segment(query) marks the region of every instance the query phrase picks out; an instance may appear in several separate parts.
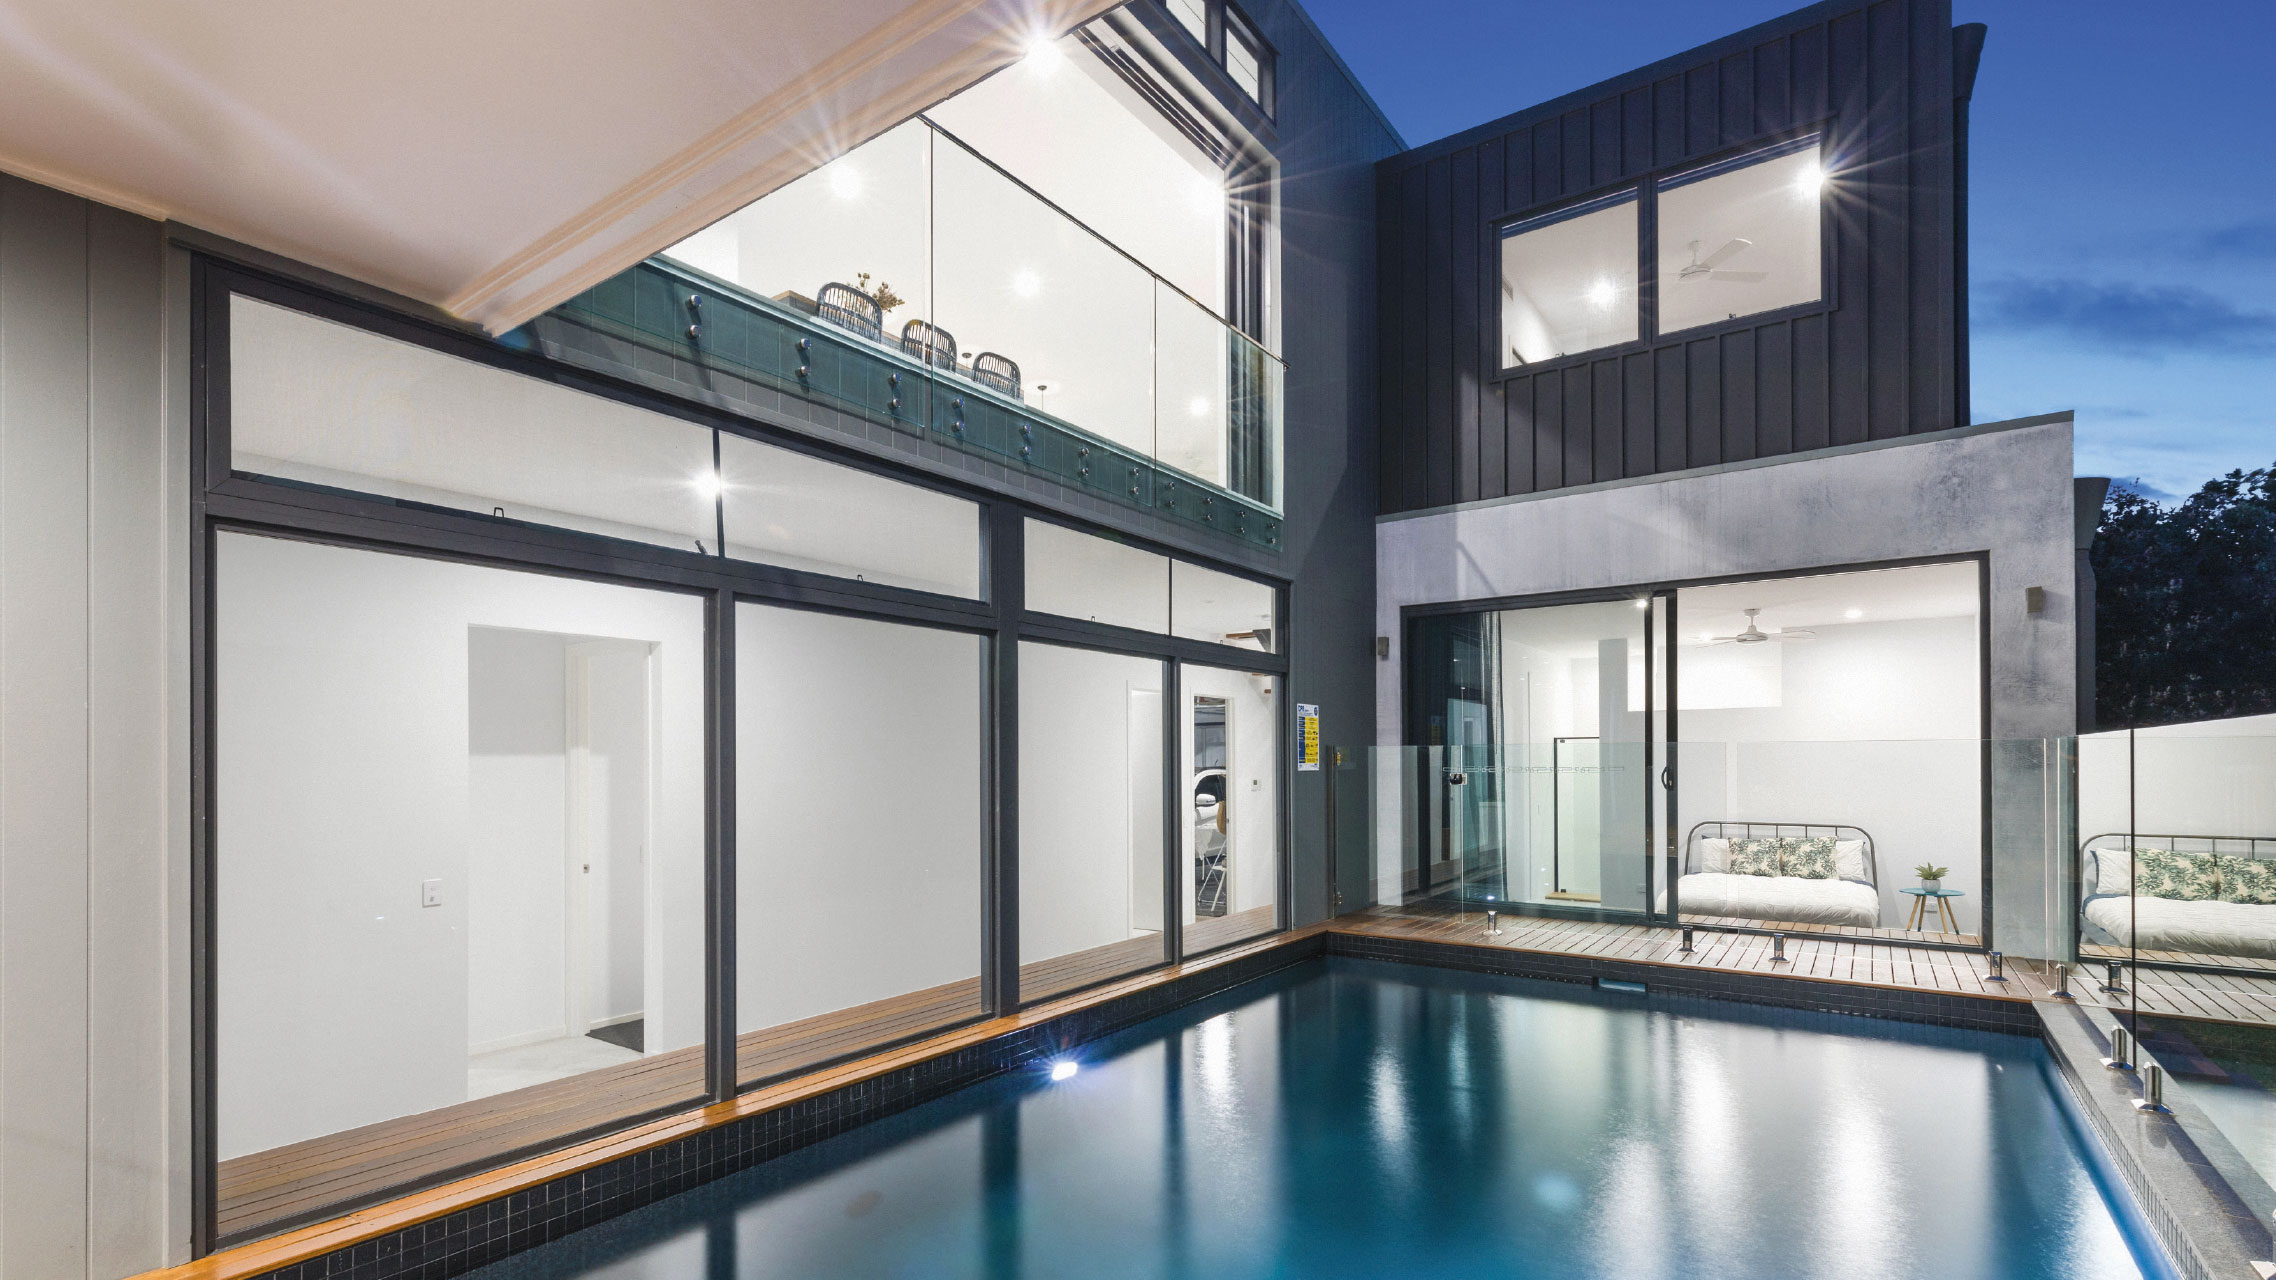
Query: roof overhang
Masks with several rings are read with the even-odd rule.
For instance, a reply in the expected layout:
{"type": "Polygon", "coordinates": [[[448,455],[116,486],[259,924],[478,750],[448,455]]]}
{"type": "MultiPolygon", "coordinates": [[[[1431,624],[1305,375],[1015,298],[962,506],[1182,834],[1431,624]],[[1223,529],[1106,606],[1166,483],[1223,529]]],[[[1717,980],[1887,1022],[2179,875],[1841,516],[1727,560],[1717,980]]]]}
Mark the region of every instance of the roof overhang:
{"type": "Polygon", "coordinates": [[[600,0],[405,0],[374,6],[312,6],[268,0],[196,5],[139,0],[90,7],[60,0],[23,0],[0,8],[0,169],[148,216],[183,223],[431,304],[499,333],[653,254],[1014,60],[1036,39],[1059,34],[1111,7],[1110,0],[834,0],[824,5],[691,0],[668,6],[628,6],[600,0]]]}

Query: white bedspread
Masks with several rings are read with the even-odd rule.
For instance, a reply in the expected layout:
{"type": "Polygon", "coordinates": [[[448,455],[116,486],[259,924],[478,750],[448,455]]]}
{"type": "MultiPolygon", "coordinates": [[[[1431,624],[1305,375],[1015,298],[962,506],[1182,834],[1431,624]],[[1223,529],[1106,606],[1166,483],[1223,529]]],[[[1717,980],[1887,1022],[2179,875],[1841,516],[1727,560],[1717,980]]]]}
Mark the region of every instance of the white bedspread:
{"type": "Polygon", "coordinates": [[[2134,898],[2131,911],[2126,896],[2107,896],[2090,899],[2084,908],[2087,919],[2121,946],[2130,945],[2132,920],[2138,920],[2140,948],[2276,960],[2276,905],[2248,904],[2214,901],[2186,901],[2149,897],[2134,898]]]}
{"type": "Polygon", "coordinates": [[[1810,924],[1873,927],[1879,925],[1880,905],[1877,889],[1854,881],[1742,875],[1723,873],[1701,873],[1682,876],[1677,887],[1682,913],[1745,919],[1810,924]]]}

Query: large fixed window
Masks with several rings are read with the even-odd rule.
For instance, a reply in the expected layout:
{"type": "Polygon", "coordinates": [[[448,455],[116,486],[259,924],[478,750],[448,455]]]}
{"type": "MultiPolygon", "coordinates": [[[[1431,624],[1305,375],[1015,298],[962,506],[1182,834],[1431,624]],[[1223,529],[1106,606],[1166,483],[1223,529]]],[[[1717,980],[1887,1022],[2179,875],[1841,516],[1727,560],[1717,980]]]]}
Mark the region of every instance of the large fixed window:
{"type": "Polygon", "coordinates": [[[1748,157],[1657,182],[1658,330],[1664,334],[1818,300],[1822,296],[1821,193],[1825,182],[1815,140],[1765,157],[1748,157]]]}
{"type": "Polygon", "coordinates": [[[1282,912],[1278,588],[1047,520],[1015,497],[906,480],[753,426],[689,415],[404,318],[367,330],[342,300],[205,263],[192,362],[228,379],[205,382],[190,455],[231,462],[199,469],[191,574],[212,585],[190,655],[199,780],[198,864],[212,909],[192,911],[199,1034],[213,1046],[213,1102],[194,1109],[196,1248],[228,1245],[992,1016],[1271,928],[1282,912]],[[1223,841],[1197,850],[1188,789],[1209,785],[1223,841]],[[1025,538],[1024,567],[982,553],[1025,538]],[[1192,671],[1185,721],[1172,690],[1192,671]]]}
{"type": "Polygon", "coordinates": [[[1502,229],[1498,262],[1501,338],[1499,368],[1510,370],[1817,301],[1824,297],[1824,196],[1828,183],[1816,136],[1674,174],[1562,210],[1516,222],[1502,229]],[[1638,231],[1648,218],[1656,241],[1646,252],[1638,231]],[[1646,321],[1642,283],[1654,299],[1652,321],[1646,321]]]}
{"type": "Polygon", "coordinates": [[[744,1082],[785,1075],[884,1042],[980,1015],[983,640],[969,634],[745,602],[736,608],[738,1075],[744,1082]]]}
{"type": "Polygon", "coordinates": [[[697,1098],[704,1088],[704,603],[692,596],[225,532],[216,538],[214,614],[216,1113],[217,1221],[222,1233],[248,1230],[697,1098]]]}
{"type": "Polygon", "coordinates": [[[1629,193],[1510,228],[1501,241],[1502,368],[1512,368],[1635,341],[1640,333],[1637,294],[1637,199],[1629,193]]]}
{"type": "Polygon", "coordinates": [[[1021,997],[1032,1001],[1164,962],[1165,750],[1164,664],[1157,660],[1024,641],[1020,650],[1019,734],[1020,924],[1021,997]]]}
{"type": "Polygon", "coordinates": [[[231,466],[249,474],[713,555],[970,598],[980,595],[980,507],[963,499],[241,295],[230,300],[231,466]]]}

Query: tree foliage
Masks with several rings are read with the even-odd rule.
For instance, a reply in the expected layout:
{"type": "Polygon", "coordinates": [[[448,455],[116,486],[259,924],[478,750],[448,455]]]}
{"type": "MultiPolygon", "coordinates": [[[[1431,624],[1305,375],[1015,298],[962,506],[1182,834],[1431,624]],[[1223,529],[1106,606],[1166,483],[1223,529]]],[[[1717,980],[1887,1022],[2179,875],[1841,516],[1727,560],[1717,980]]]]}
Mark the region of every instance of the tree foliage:
{"type": "Polygon", "coordinates": [[[2102,727],[2141,726],[2276,712],[2276,468],[2230,472],[2169,509],[2123,487],[2113,486],[2105,502],[2091,557],[2096,579],[2096,714],[2102,727]]]}

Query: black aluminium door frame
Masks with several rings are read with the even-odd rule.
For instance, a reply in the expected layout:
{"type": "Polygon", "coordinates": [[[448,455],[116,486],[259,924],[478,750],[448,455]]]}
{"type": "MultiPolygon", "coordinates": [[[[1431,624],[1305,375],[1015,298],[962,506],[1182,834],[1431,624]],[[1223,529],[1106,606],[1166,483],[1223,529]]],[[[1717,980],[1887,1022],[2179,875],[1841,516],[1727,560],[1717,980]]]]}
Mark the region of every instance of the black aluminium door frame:
{"type": "MultiPolygon", "coordinates": [[[[1960,563],[1975,565],[1977,590],[1977,660],[1979,764],[1980,932],[1977,945],[1911,940],[1889,943],[1927,949],[1985,952],[1994,949],[1993,816],[1993,757],[1991,679],[1992,648],[1989,550],[1973,550],[1656,581],[1617,588],[1597,588],[1410,604],[1400,607],[1402,646],[1412,653],[1415,621],[1426,617],[1656,597],[1665,592],[1668,611],[1668,743],[1681,742],[1677,714],[1680,663],[1676,661],[1677,593],[1684,589],[1960,563]]],[[[1668,762],[1668,842],[1664,874],[1672,922],[1676,912],[1680,836],[1672,822],[1681,781],[1672,759],[1668,762]]],[[[1400,670],[1402,723],[1411,715],[1413,690],[1405,662],[1400,670]]],[[[1716,926],[1734,932],[1770,932],[1736,927],[1716,926]]]]}
{"type": "MultiPolygon", "coordinates": [[[[983,638],[982,1001],[990,1014],[1017,1008],[1018,648],[1025,638],[1144,656],[1162,661],[1172,689],[1181,662],[1270,675],[1276,683],[1279,890],[1275,929],[1290,927],[1293,872],[1290,671],[1291,580],[1107,526],[1089,525],[1011,494],[937,475],[492,343],[434,321],[264,267],[249,266],[201,249],[175,249],[187,259],[186,388],[189,629],[191,1224],[194,1257],[243,1240],[218,1233],[216,873],[215,551],[221,533],[268,537],[666,592],[702,599],[705,606],[705,1098],[723,1102],[741,1090],[735,1066],[735,606],[752,603],[970,633],[983,638]],[[231,470],[228,300],[238,293],[374,333],[973,502],[981,519],[982,592],[978,600],[939,595],[357,493],[257,478],[231,470]],[[1024,521],[1047,520],[1261,585],[1273,591],[1275,651],[1270,653],[1025,613],[1024,521]]],[[[518,1150],[441,1176],[453,1177],[535,1153],[518,1150]]],[[[610,1132],[675,1107],[610,1122],[592,1132],[610,1132]]],[[[1177,955],[1179,929],[1165,929],[1165,962],[1177,955]]],[[[357,1206],[343,1200],[309,1215],[322,1218],[357,1206]]],[[[408,1183],[377,1196],[381,1200],[416,1188],[408,1183]]],[[[1165,844],[1165,870],[1182,850],[1165,844]]]]}

